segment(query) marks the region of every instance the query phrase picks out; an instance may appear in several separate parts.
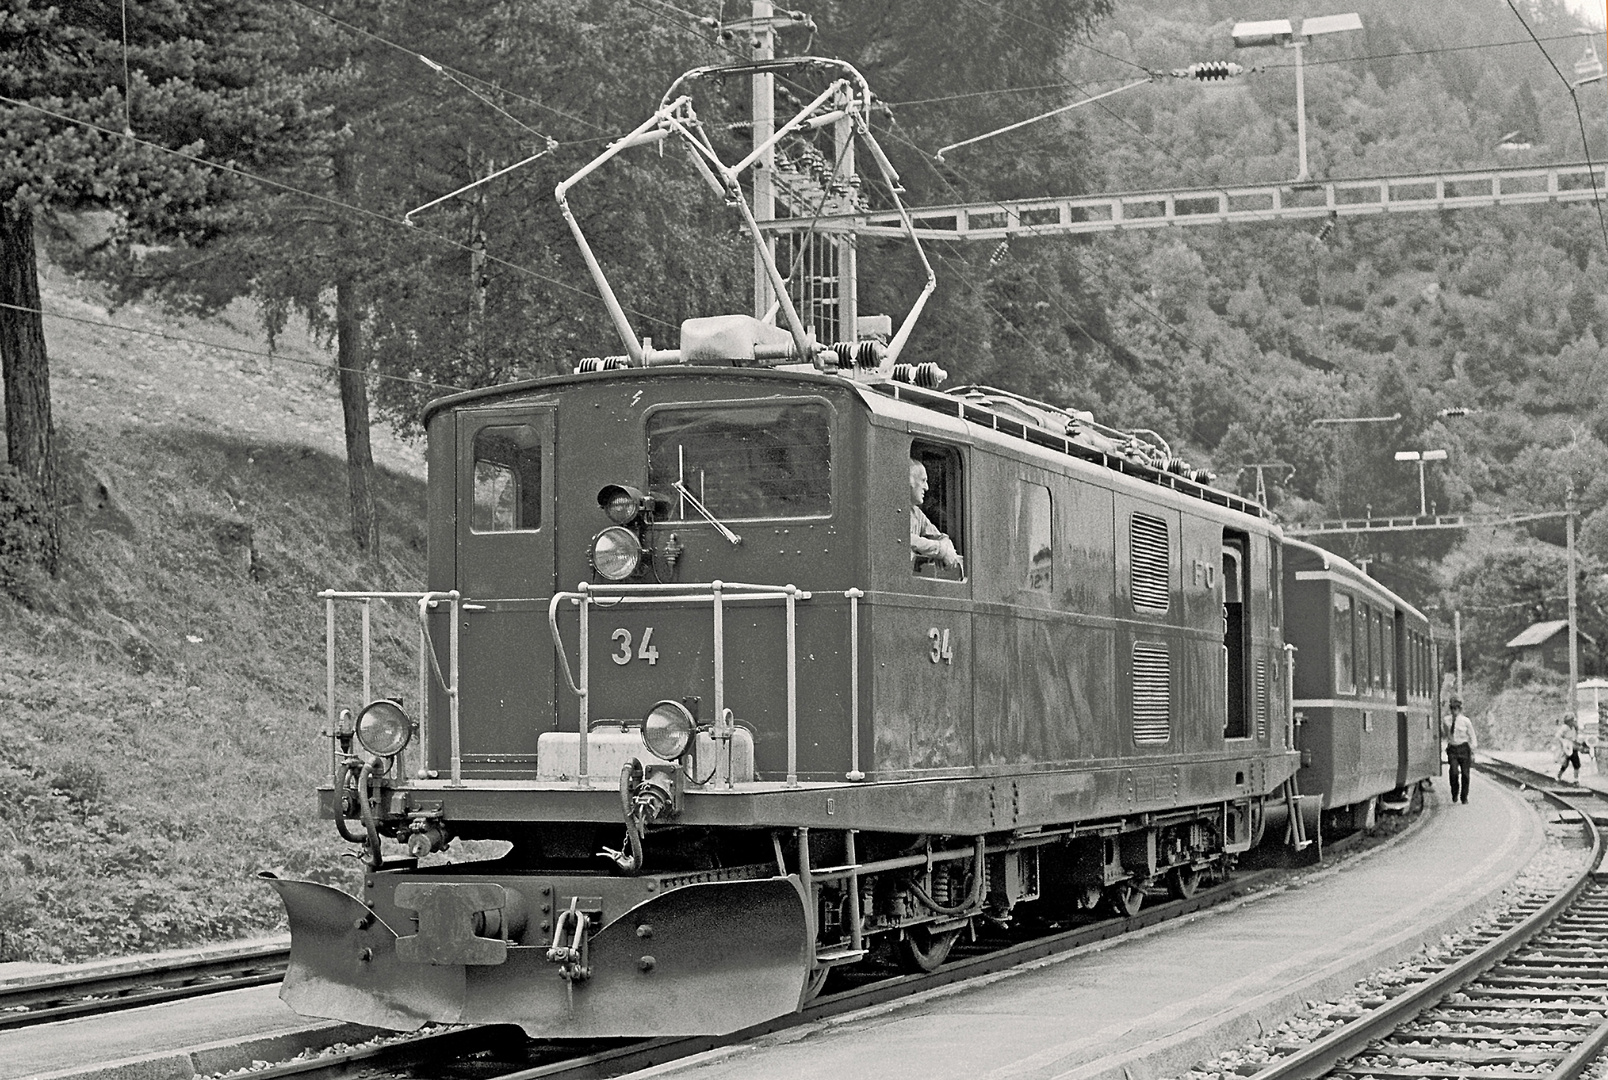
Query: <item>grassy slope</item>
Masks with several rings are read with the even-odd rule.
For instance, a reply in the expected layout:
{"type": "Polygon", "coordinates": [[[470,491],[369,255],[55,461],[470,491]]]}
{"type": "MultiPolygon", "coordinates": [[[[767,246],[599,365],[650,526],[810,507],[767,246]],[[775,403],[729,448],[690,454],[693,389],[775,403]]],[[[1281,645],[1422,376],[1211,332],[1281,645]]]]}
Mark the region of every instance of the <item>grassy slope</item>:
{"type": "MultiPolygon", "coordinates": [[[[420,449],[375,430],[384,553],[377,567],[363,566],[349,544],[339,404],[322,350],[294,340],[271,362],[220,347],[265,350],[249,311],[206,322],[177,322],[135,307],[109,317],[83,286],[47,271],[45,305],[52,311],[207,340],[212,348],[48,318],[56,424],[77,504],[67,517],[65,570],[58,581],[32,581],[23,604],[0,595],[0,804],[9,809],[0,824],[0,960],[66,960],[186,945],[282,929],[278,899],[251,878],[265,867],[344,883],[356,873],[330,823],[314,821],[312,788],[328,771],[324,704],[322,588],[419,588],[423,579],[423,469],[420,449]]],[[[412,642],[407,626],[381,621],[379,646],[412,642]]]]}

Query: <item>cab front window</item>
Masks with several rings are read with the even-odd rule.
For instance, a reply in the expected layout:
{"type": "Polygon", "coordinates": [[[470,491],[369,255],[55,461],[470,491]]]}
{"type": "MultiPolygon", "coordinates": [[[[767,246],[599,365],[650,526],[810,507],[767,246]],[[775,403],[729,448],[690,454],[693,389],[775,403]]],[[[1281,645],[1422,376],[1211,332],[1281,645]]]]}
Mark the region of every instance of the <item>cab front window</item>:
{"type": "Polygon", "coordinates": [[[655,411],[647,420],[650,489],[668,499],[670,521],[702,521],[687,494],[700,502],[721,521],[823,517],[831,513],[832,469],[829,407],[818,401],[680,405],[655,411]]]}

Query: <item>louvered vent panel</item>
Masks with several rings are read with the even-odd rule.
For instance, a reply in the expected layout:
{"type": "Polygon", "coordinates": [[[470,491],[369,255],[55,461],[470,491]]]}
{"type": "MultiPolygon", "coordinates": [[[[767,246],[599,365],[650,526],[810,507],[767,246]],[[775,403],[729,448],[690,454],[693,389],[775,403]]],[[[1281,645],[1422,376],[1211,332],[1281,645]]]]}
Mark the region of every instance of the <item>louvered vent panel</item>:
{"type": "Polygon", "coordinates": [[[1255,681],[1255,702],[1256,734],[1257,740],[1265,740],[1267,736],[1267,721],[1269,709],[1268,688],[1268,667],[1266,658],[1258,658],[1256,666],[1255,681]]]}
{"type": "Polygon", "coordinates": [[[1163,644],[1134,643],[1132,653],[1132,688],[1134,740],[1136,744],[1166,744],[1170,739],[1170,660],[1168,648],[1163,644]]]}
{"type": "Polygon", "coordinates": [[[1167,521],[1135,512],[1131,517],[1130,538],[1130,568],[1132,601],[1135,611],[1160,614],[1168,612],[1170,596],[1170,552],[1167,521]]]}

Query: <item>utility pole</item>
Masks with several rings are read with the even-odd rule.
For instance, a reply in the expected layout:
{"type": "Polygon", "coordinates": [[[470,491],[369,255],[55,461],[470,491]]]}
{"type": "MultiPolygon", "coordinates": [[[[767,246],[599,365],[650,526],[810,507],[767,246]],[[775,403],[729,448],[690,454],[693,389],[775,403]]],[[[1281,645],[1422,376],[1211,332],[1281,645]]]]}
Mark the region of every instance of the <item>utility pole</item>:
{"type": "MultiPolygon", "coordinates": [[[[774,102],[774,74],[760,73],[752,76],[752,147],[756,150],[771,139],[775,127],[774,102]]],[[[753,174],[753,212],[756,221],[762,224],[775,219],[774,151],[766,151],[755,164],[753,174]]],[[[774,24],[774,5],[768,0],[752,0],[751,40],[753,61],[764,62],[774,58],[775,29],[774,24]]],[[[754,316],[763,320],[777,301],[766,270],[766,254],[756,250],[754,257],[754,316]]],[[[774,236],[768,236],[765,242],[773,257],[776,243],[774,236]]]]}
{"type": "Polygon", "coordinates": [[[1255,493],[1255,498],[1258,504],[1267,509],[1267,494],[1264,469],[1275,468],[1288,470],[1285,479],[1287,483],[1295,474],[1295,467],[1286,462],[1260,462],[1258,463],[1246,463],[1240,469],[1254,469],[1256,474],[1255,493]]]}
{"type": "Polygon", "coordinates": [[[1461,644],[1461,621],[1460,610],[1453,610],[1454,635],[1455,671],[1455,693],[1461,699],[1463,691],[1463,668],[1461,644]]]}
{"type": "MultiPolygon", "coordinates": [[[[837,341],[858,341],[857,317],[857,241],[855,233],[851,231],[831,238],[831,246],[836,262],[835,272],[839,322],[837,341]]],[[[851,178],[855,176],[854,121],[846,116],[834,126],[834,148],[839,161],[838,174],[851,178]]]]}
{"type": "Polygon", "coordinates": [[[1575,512],[1574,487],[1571,480],[1566,490],[1566,520],[1568,635],[1569,674],[1568,699],[1568,710],[1571,715],[1578,715],[1577,704],[1579,675],[1578,654],[1576,576],[1575,547],[1575,512]]]}

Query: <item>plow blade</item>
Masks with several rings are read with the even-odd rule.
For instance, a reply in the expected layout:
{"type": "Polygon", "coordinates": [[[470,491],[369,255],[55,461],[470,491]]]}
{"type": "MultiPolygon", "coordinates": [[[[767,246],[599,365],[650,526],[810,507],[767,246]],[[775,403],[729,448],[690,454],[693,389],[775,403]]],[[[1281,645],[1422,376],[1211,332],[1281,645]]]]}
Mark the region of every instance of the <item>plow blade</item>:
{"type": "Polygon", "coordinates": [[[351,895],[316,883],[270,879],[289,911],[293,939],[291,963],[280,995],[296,1012],[409,1031],[427,1022],[517,1024],[535,1038],[641,1037],[728,1033],[798,1009],[813,957],[803,892],[795,878],[777,879],[704,883],[674,888],[637,905],[589,936],[582,978],[564,979],[560,966],[547,960],[547,945],[511,945],[502,964],[440,965],[404,961],[396,955],[397,934],[351,895]]]}
{"type": "Polygon", "coordinates": [[[342,1020],[386,1029],[412,1031],[427,1022],[453,1019],[464,998],[465,968],[407,963],[398,958],[395,946],[398,935],[355,897],[339,889],[313,882],[264,877],[285,903],[292,936],[291,958],[279,997],[298,1014],[342,1020]]]}

